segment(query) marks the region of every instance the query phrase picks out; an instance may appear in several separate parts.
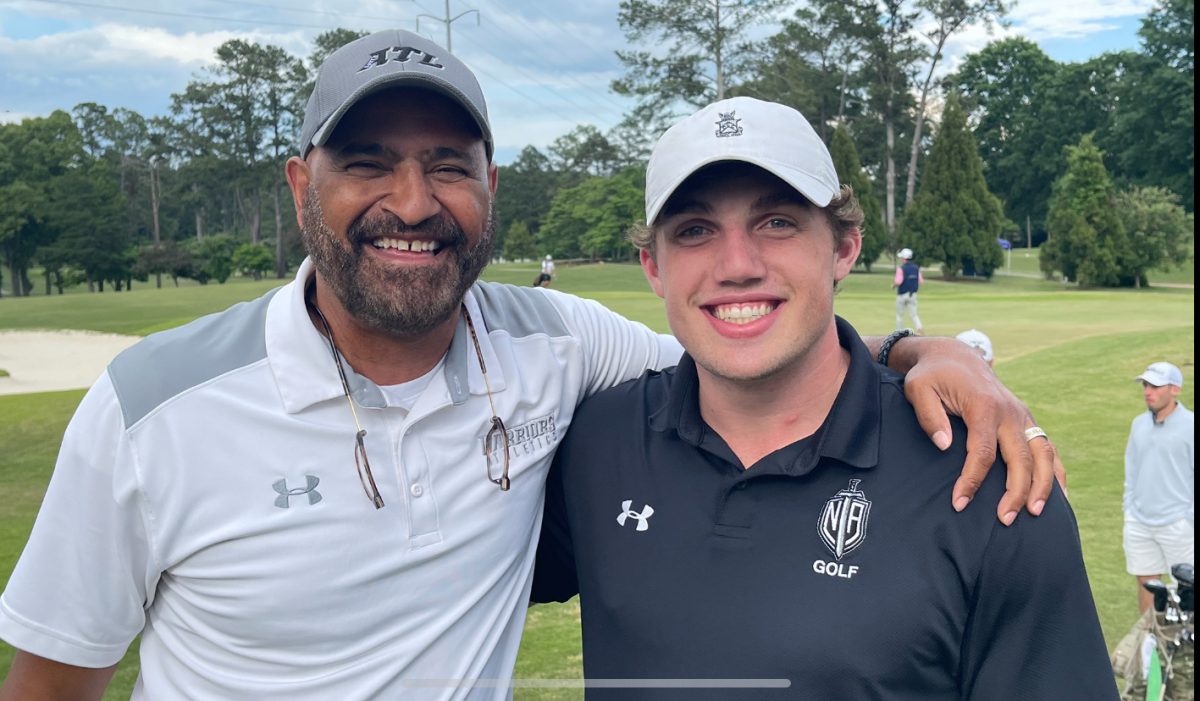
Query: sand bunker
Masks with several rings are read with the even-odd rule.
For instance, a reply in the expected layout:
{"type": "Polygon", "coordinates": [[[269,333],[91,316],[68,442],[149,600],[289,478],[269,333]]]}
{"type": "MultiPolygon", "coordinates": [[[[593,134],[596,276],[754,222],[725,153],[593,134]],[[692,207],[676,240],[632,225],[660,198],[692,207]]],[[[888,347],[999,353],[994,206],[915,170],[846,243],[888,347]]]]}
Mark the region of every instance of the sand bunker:
{"type": "Polygon", "coordinates": [[[0,331],[0,368],[8,372],[9,377],[0,377],[0,395],[54,391],[89,387],[100,375],[109,362],[121,351],[137,342],[141,337],[83,331],[0,331]]]}

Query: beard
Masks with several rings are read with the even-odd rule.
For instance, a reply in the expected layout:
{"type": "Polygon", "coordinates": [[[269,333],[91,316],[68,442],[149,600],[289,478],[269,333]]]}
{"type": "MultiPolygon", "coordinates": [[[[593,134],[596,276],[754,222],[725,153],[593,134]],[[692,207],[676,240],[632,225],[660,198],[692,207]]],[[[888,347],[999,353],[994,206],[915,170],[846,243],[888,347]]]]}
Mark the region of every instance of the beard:
{"type": "Polygon", "coordinates": [[[494,247],[494,217],[491,208],[478,242],[472,247],[463,228],[444,212],[411,227],[392,214],[363,215],[351,223],[343,240],[326,223],[316,189],[311,185],[306,189],[301,230],[302,243],[322,278],[347,312],[359,323],[397,338],[419,336],[435,329],[458,311],[466,291],[476,280],[491,258],[494,247]],[[437,259],[450,263],[437,266],[388,266],[364,250],[374,238],[406,234],[438,243],[437,259]]]}

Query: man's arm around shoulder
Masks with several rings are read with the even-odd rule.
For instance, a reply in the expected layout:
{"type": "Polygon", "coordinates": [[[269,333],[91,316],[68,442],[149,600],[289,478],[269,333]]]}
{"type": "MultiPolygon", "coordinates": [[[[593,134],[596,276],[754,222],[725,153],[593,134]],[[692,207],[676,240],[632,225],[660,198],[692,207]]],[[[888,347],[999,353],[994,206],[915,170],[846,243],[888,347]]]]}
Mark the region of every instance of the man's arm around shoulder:
{"type": "Polygon", "coordinates": [[[8,674],[0,690],[0,701],[91,701],[101,699],[118,665],[102,668],[89,668],[61,663],[23,651],[17,650],[8,674]]]}

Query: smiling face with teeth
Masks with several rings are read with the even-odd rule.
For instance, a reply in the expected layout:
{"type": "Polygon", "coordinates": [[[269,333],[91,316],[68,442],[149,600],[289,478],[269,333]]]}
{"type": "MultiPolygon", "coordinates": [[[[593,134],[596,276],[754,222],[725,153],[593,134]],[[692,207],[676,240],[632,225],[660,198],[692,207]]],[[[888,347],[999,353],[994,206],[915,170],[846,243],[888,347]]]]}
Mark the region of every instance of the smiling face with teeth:
{"type": "Polygon", "coordinates": [[[497,169],[489,163],[478,127],[457,103],[427,90],[400,88],[377,93],[361,100],[344,116],[326,144],[311,151],[305,160],[295,158],[288,162],[288,180],[299,207],[298,217],[305,246],[317,269],[318,295],[323,307],[337,305],[331,316],[340,317],[342,309],[360,325],[398,338],[420,337],[438,327],[452,325],[466,289],[475,281],[490,258],[493,246],[492,207],[497,169]],[[321,290],[332,291],[332,302],[321,290]]]}
{"type": "Polygon", "coordinates": [[[861,248],[861,235],[855,229],[837,237],[826,213],[812,205],[792,187],[758,167],[742,163],[726,162],[706,167],[684,182],[674,193],[653,227],[655,251],[642,250],[641,262],[654,291],[664,299],[670,328],[697,364],[701,375],[737,381],[765,380],[789,371],[804,369],[814,348],[838,348],[833,320],[834,285],[848,274],[861,248]]]}

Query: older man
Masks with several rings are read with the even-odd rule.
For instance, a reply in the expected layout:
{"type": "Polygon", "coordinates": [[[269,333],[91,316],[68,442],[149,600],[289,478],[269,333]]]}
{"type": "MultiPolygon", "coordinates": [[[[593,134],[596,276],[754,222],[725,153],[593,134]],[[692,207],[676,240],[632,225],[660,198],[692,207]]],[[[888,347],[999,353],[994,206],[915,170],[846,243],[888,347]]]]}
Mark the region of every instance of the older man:
{"type": "MultiPolygon", "coordinates": [[[[0,699],[98,698],[131,641],[141,634],[141,672],[133,698],[348,699],[505,699],[524,619],[549,460],[583,396],[677,361],[680,346],[591,302],[550,291],[478,282],[493,246],[492,204],[498,180],[483,93],[470,69],[438,46],[406,31],[385,31],[351,42],[325,60],[306,111],[298,155],[285,166],[308,255],[293,282],[257,300],[148,338],[116,359],[87,395],[73,418],[34,531],[0,601],[0,636],[19,649],[0,699]]],[[[942,396],[953,408],[971,405],[982,457],[1000,440],[1026,468],[1033,462],[1019,432],[1029,413],[996,383],[973,391],[973,365],[942,343],[923,346],[936,359],[914,370],[912,385],[932,431],[950,432],[926,366],[947,381],[942,396]]],[[[1014,515],[1031,488],[1027,469],[999,506],[1001,516],[1014,515]]],[[[1052,455],[1043,452],[1030,501],[1034,511],[1047,493],[1052,455]]],[[[984,459],[969,464],[961,499],[973,493],[984,459]]],[[[906,341],[897,347],[909,362],[924,342],[906,341]]]]}

